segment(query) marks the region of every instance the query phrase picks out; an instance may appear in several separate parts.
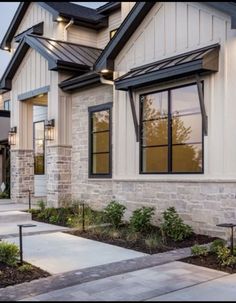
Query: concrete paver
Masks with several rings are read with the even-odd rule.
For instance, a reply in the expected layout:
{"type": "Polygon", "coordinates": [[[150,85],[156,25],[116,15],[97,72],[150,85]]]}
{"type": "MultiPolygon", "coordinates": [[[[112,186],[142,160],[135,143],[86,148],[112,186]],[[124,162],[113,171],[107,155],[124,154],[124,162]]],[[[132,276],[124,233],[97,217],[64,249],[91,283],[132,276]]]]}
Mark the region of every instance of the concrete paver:
{"type": "Polygon", "coordinates": [[[217,278],[228,276],[227,273],[217,271],[177,261],[157,266],[150,268],[127,273],[106,278],[77,285],[35,296],[24,298],[24,301],[132,301],[136,300],[140,301],[149,300],[153,298],[158,298],[162,295],[179,289],[188,287],[214,279],[220,280],[217,278]]]}
{"type": "MultiPolygon", "coordinates": [[[[146,254],[116,246],[71,235],[60,232],[45,234],[39,234],[37,235],[24,237],[23,243],[24,251],[24,260],[37,266],[53,274],[61,273],[83,268],[95,266],[139,257],[146,256],[146,254]]],[[[18,244],[19,240],[18,238],[9,238],[7,241],[18,244]]]]}

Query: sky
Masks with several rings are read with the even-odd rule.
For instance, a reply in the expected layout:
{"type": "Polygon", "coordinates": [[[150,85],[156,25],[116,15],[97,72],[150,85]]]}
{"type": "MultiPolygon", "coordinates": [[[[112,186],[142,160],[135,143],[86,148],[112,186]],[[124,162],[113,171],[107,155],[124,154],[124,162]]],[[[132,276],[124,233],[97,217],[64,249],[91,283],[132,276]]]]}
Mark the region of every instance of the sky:
{"type": "MultiPolygon", "coordinates": [[[[14,15],[19,4],[19,2],[0,2],[0,18],[1,22],[0,31],[0,40],[1,42],[7,30],[14,15]]],[[[1,79],[2,75],[10,60],[10,53],[6,51],[0,50],[0,77],[1,79]]],[[[107,2],[72,2],[74,3],[93,8],[96,8],[105,4],[107,2]]]]}

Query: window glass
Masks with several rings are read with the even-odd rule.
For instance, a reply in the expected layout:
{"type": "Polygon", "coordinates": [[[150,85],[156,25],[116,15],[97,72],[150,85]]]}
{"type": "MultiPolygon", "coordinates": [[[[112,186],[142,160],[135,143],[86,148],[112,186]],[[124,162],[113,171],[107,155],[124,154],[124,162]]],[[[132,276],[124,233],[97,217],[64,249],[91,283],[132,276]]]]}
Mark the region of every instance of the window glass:
{"type": "Polygon", "coordinates": [[[41,122],[35,122],[34,125],[34,174],[37,175],[42,175],[44,174],[45,166],[44,162],[45,160],[45,148],[44,129],[44,121],[39,121],[41,122]]]}
{"type": "Polygon", "coordinates": [[[5,102],[4,100],[4,110],[9,111],[10,111],[10,100],[6,100],[5,102]]]}
{"type": "Polygon", "coordinates": [[[141,173],[198,173],[203,171],[202,156],[202,118],[198,95],[197,85],[195,84],[179,88],[175,88],[160,92],[151,93],[147,95],[141,96],[140,100],[141,104],[141,161],[141,173]]]}
{"type": "Polygon", "coordinates": [[[107,153],[103,154],[93,154],[93,174],[109,174],[109,154],[107,153]]]}

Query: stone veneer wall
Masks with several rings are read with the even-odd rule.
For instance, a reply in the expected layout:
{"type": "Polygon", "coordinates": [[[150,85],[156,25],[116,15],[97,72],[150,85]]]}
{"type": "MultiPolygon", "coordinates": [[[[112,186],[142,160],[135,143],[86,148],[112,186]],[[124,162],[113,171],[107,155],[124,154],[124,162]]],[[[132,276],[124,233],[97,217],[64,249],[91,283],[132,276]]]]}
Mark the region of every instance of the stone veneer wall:
{"type": "Polygon", "coordinates": [[[11,150],[11,198],[13,202],[25,203],[28,202],[28,196],[29,198],[28,190],[34,191],[34,154],[33,150],[11,150]]]}
{"type": "Polygon", "coordinates": [[[71,201],[71,146],[47,146],[46,156],[47,164],[47,205],[56,207],[61,206],[65,202],[71,201]]]}
{"type": "Polygon", "coordinates": [[[174,206],[186,223],[190,224],[194,228],[194,232],[217,236],[225,237],[227,232],[224,228],[215,227],[217,223],[236,221],[236,182],[212,181],[208,180],[200,181],[163,181],[113,180],[88,179],[88,107],[112,101],[112,86],[103,86],[85,91],[73,96],[72,103],[72,140],[73,144],[72,155],[72,198],[83,200],[91,204],[91,206],[98,209],[102,208],[114,198],[127,206],[126,218],[128,217],[134,209],[143,205],[148,206],[155,206],[156,210],[155,222],[158,224],[161,213],[170,206],[174,206]]]}

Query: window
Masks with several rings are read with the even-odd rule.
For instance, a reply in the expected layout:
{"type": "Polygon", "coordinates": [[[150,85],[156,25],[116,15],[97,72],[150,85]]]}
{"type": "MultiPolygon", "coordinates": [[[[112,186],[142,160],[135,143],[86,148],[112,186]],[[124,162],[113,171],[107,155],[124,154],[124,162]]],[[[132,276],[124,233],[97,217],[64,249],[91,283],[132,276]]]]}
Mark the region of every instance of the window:
{"type": "Polygon", "coordinates": [[[202,161],[203,155],[203,142],[202,119],[198,95],[197,86],[195,83],[187,86],[165,90],[166,91],[154,92],[140,96],[140,117],[141,121],[140,134],[141,165],[140,170],[141,173],[203,173],[203,165],[202,161]]]}
{"type": "Polygon", "coordinates": [[[89,174],[90,177],[111,177],[111,111],[112,103],[101,105],[89,108],[89,123],[90,127],[89,132],[90,140],[89,157],[90,161],[89,174]]]}
{"type": "Polygon", "coordinates": [[[10,111],[10,100],[6,100],[5,102],[4,100],[4,110],[9,111],[10,111]]]}
{"type": "Polygon", "coordinates": [[[45,163],[44,165],[45,159],[45,154],[44,156],[45,151],[45,147],[44,128],[45,128],[44,121],[34,122],[34,174],[37,175],[43,175],[45,172],[45,163]]]}
{"type": "Polygon", "coordinates": [[[119,29],[113,29],[115,30],[111,30],[110,33],[110,40],[111,40],[117,31],[119,29]]]}

